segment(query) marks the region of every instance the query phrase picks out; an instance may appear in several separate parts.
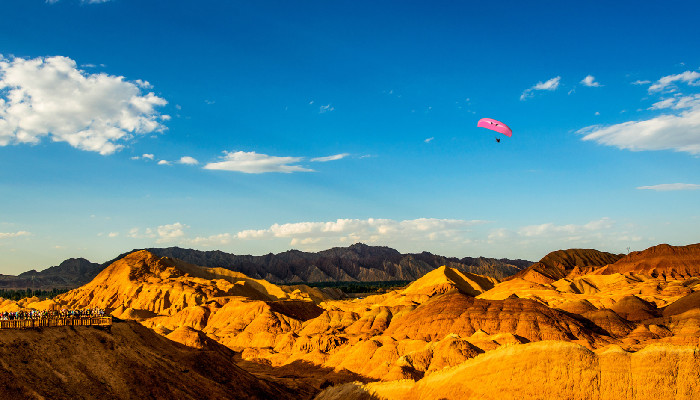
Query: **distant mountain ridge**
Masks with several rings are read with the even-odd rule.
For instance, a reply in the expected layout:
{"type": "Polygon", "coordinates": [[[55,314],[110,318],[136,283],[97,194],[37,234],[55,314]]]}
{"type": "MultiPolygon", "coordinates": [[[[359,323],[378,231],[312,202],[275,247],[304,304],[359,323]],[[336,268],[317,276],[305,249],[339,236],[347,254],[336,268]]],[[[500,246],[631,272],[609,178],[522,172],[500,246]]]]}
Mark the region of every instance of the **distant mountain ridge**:
{"type": "MultiPolygon", "coordinates": [[[[203,267],[214,268],[223,268],[243,273],[252,278],[278,283],[353,281],[389,281],[396,280],[413,281],[442,266],[447,266],[463,272],[487,276],[501,280],[519,278],[546,284],[568,276],[578,276],[587,273],[605,274],[631,272],[655,276],[700,276],[700,244],[681,246],[659,245],[627,255],[607,253],[592,249],[573,249],[552,251],[536,263],[530,261],[476,257],[453,258],[437,255],[427,252],[403,254],[394,249],[383,246],[370,246],[359,243],[346,247],[339,247],[317,252],[304,252],[297,250],[259,256],[237,255],[216,250],[204,251],[174,247],[145,249],[160,257],[170,257],[203,267]]],[[[93,263],[83,258],[72,258],[64,261],[60,264],[41,271],[31,270],[18,275],[0,275],[0,289],[68,289],[81,286],[89,282],[110,264],[139,249],[135,249],[102,264],[93,263]]]]}
{"type": "MultiPolygon", "coordinates": [[[[203,267],[214,268],[223,268],[243,273],[255,279],[263,279],[275,283],[354,281],[412,281],[444,265],[466,272],[502,279],[532,265],[532,261],[467,257],[460,259],[441,256],[426,252],[411,254],[402,254],[396,250],[385,246],[370,246],[359,243],[346,247],[338,247],[314,253],[291,250],[276,254],[271,253],[261,256],[237,255],[220,251],[203,251],[174,247],[145,249],[160,257],[170,257],[203,267]]],[[[12,290],[37,289],[47,290],[76,288],[88,283],[112,263],[139,249],[134,249],[102,264],[93,263],[83,258],[72,258],[41,271],[32,270],[16,275],[0,275],[0,289],[12,290]]]]}
{"type": "MultiPolygon", "coordinates": [[[[360,243],[346,247],[339,247],[317,252],[304,252],[297,250],[259,256],[237,255],[220,251],[203,251],[174,247],[145,249],[158,256],[175,258],[193,264],[210,268],[224,268],[243,273],[252,278],[265,280],[275,283],[352,281],[386,281],[399,280],[412,281],[441,266],[447,266],[465,272],[493,277],[499,279],[516,273],[532,264],[530,261],[518,260],[467,257],[460,259],[441,256],[426,252],[411,254],[403,254],[394,249],[383,246],[370,246],[360,243]]],[[[116,259],[124,257],[127,252],[116,259]]]]}
{"type": "Polygon", "coordinates": [[[36,289],[49,290],[54,288],[61,289],[71,289],[82,285],[90,281],[107,266],[103,264],[93,263],[83,258],[71,258],[64,261],[57,266],[50,267],[41,271],[31,270],[20,274],[16,276],[12,275],[0,275],[0,289],[6,289],[10,290],[17,289],[23,290],[27,288],[36,289]]]}

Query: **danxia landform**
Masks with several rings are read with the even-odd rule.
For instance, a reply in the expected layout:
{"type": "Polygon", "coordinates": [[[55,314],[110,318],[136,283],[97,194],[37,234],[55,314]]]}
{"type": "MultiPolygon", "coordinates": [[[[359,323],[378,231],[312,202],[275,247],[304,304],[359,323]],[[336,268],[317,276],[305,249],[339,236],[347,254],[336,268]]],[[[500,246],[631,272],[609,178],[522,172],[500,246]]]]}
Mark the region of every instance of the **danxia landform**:
{"type": "MultiPolygon", "coordinates": [[[[22,339],[35,344],[41,334],[64,336],[80,347],[81,340],[102,352],[103,339],[116,349],[133,341],[135,348],[177,366],[172,375],[187,370],[195,388],[211,384],[205,379],[214,379],[212,393],[235,397],[232,386],[245,381],[251,398],[283,398],[293,392],[299,398],[336,399],[471,399],[537,399],[695,399],[700,363],[700,245],[680,246],[661,245],[622,256],[590,249],[558,250],[508,277],[485,276],[446,264],[429,270],[404,287],[380,294],[349,298],[336,289],[274,283],[220,266],[205,266],[145,250],[129,253],[109,264],[87,284],[48,300],[33,298],[0,302],[0,310],[105,308],[116,320],[110,332],[82,326],[77,337],[53,327],[29,333],[0,331],[0,340],[20,347],[22,339]],[[197,369],[196,354],[216,358],[208,361],[227,369],[227,375],[215,378],[197,369]],[[159,343],[169,343],[162,354],[146,349],[159,343]]],[[[114,397],[126,393],[122,387],[136,376],[80,375],[69,370],[55,369],[66,378],[50,377],[57,387],[73,391],[75,378],[107,382],[114,397]]],[[[32,353],[9,359],[7,368],[18,368],[32,353]]],[[[25,395],[30,385],[18,379],[12,390],[25,395]]],[[[128,362],[140,365],[160,365],[145,356],[128,362]]],[[[36,380],[50,376],[50,366],[36,369],[36,380]]],[[[189,394],[186,384],[179,389],[185,399],[189,394]]],[[[46,340],[47,351],[58,345],[46,340]]],[[[99,368],[109,370],[108,362],[99,368]]],[[[51,393],[37,391],[41,397],[51,393]]]]}

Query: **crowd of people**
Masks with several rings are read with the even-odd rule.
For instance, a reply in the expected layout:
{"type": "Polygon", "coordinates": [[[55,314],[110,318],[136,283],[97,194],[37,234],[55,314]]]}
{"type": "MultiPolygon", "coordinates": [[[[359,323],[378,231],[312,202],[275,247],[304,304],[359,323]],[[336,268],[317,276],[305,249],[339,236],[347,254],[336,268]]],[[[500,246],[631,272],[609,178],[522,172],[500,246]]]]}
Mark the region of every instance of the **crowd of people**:
{"type": "Polygon", "coordinates": [[[45,310],[41,311],[37,310],[23,310],[11,312],[0,312],[0,320],[26,320],[30,319],[34,320],[39,319],[66,318],[97,317],[103,317],[105,313],[105,309],[95,308],[88,308],[90,309],[74,310],[65,309],[57,310],[45,310]]]}

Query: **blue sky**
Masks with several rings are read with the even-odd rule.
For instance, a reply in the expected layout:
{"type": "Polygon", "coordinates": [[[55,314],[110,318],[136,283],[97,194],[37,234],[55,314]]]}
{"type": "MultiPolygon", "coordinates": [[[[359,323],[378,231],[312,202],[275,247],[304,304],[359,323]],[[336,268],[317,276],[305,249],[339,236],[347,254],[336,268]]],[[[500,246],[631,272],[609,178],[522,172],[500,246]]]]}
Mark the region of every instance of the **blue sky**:
{"type": "Polygon", "coordinates": [[[0,8],[0,273],[46,268],[72,256],[102,262],[133,248],[174,245],[254,255],[296,249],[313,251],[360,242],[391,246],[403,252],[429,251],[450,256],[488,256],[536,260],[556,249],[582,247],[614,252],[636,251],[660,243],[680,245],[700,242],[700,56],[698,50],[700,4],[694,1],[646,2],[408,2],[322,1],[293,2],[8,0],[0,8]],[[501,120],[514,130],[509,138],[475,126],[483,116],[501,120]]]}

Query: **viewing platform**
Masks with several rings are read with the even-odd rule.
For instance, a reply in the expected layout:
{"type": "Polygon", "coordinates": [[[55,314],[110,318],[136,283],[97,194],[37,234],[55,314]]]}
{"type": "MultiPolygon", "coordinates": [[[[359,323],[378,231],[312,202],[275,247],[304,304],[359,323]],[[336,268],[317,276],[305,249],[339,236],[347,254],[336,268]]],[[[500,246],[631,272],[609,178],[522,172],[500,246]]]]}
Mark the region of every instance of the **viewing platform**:
{"type": "Polygon", "coordinates": [[[0,320],[0,329],[25,329],[47,327],[72,326],[108,326],[112,325],[112,316],[82,316],[80,317],[57,317],[28,319],[0,320]]]}

